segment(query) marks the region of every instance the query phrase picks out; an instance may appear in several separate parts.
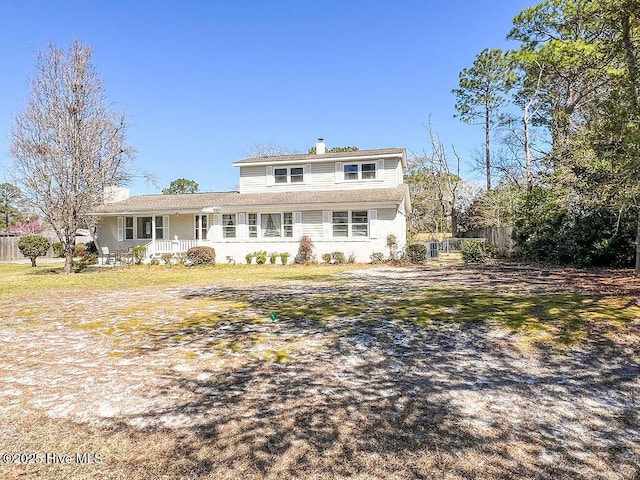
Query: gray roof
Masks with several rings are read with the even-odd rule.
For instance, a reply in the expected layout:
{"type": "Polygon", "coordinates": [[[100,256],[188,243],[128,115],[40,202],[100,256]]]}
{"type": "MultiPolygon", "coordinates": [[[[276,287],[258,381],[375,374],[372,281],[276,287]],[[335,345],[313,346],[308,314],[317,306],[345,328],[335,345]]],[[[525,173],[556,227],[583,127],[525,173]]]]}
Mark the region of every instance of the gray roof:
{"type": "Polygon", "coordinates": [[[329,161],[333,159],[367,157],[371,157],[375,156],[382,157],[386,155],[391,156],[405,156],[405,148],[389,148],[385,149],[381,149],[361,150],[349,152],[342,152],[319,154],[299,154],[275,156],[254,157],[241,160],[233,163],[234,167],[246,164],[265,163],[273,163],[308,162],[329,161]]]}
{"type": "Polygon", "coordinates": [[[356,204],[399,204],[405,201],[408,194],[408,185],[402,185],[392,188],[358,189],[322,191],[278,192],[256,193],[222,192],[183,194],[159,194],[135,196],[118,202],[100,205],[91,213],[95,215],[154,212],[195,212],[207,209],[235,209],[239,207],[296,206],[310,207],[323,205],[356,204]]]}

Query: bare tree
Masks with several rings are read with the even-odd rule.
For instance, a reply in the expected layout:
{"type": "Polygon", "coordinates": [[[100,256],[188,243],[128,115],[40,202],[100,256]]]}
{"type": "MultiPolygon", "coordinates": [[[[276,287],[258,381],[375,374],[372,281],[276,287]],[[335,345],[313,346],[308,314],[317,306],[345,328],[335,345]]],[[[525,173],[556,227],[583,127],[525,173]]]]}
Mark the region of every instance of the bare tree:
{"type": "Polygon", "coordinates": [[[410,166],[407,178],[414,206],[410,226],[412,234],[422,231],[436,233],[450,227],[453,236],[457,236],[459,216],[464,203],[469,202],[472,197],[472,187],[460,177],[460,158],[453,146],[452,151],[455,158],[455,168],[450,165],[446,150],[438,135],[429,123],[427,127],[431,145],[430,152],[426,152],[421,156],[414,155],[410,162],[410,166]]]}
{"type": "Polygon", "coordinates": [[[298,152],[290,149],[286,147],[269,142],[270,143],[264,144],[257,143],[252,145],[244,154],[247,158],[254,158],[276,156],[295,154],[300,152],[298,152]]]}
{"type": "Polygon", "coordinates": [[[39,54],[36,73],[30,84],[30,95],[25,110],[16,117],[11,136],[11,153],[14,159],[12,174],[14,180],[30,203],[52,227],[63,244],[65,256],[64,272],[69,275],[72,271],[76,231],[93,207],[102,201],[105,187],[125,184],[133,175],[131,166],[134,150],[125,143],[126,124],[124,115],[116,115],[110,108],[101,81],[93,67],[91,47],[74,42],[69,49],[62,49],[50,44],[47,50],[39,54]]]}

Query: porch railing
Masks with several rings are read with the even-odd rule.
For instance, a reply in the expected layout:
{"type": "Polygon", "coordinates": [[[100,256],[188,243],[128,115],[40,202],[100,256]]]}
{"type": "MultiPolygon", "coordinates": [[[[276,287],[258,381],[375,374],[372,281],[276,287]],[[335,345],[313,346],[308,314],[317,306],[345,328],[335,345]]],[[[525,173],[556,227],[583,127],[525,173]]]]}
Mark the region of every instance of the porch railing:
{"type": "Polygon", "coordinates": [[[148,256],[159,255],[166,253],[184,253],[193,247],[198,246],[199,241],[194,239],[182,239],[178,240],[158,240],[150,242],[145,245],[148,256]]]}

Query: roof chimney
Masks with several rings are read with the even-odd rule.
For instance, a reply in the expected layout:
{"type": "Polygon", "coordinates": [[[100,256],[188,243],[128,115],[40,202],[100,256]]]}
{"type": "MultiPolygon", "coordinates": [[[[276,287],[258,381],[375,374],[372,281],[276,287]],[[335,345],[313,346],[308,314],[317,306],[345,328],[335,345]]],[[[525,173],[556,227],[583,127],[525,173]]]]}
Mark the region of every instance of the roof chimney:
{"type": "Polygon", "coordinates": [[[318,138],[316,145],[316,154],[325,154],[326,152],[326,147],[323,138],[318,138]]]}

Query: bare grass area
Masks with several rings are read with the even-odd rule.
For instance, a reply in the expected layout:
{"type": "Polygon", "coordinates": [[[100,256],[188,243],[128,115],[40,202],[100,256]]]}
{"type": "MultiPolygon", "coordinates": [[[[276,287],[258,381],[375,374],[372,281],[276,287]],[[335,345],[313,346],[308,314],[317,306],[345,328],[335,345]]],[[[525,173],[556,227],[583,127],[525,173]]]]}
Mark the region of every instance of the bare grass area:
{"type": "Polygon", "coordinates": [[[91,479],[114,478],[140,479],[333,478],[380,479],[637,479],[640,453],[638,407],[640,360],[640,282],[625,271],[592,272],[501,264],[473,268],[449,259],[418,268],[235,266],[197,269],[137,268],[95,269],[65,280],[54,265],[31,270],[28,266],[1,265],[0,340],[0,434],[3,457],[1,478],[91,479]]]}

